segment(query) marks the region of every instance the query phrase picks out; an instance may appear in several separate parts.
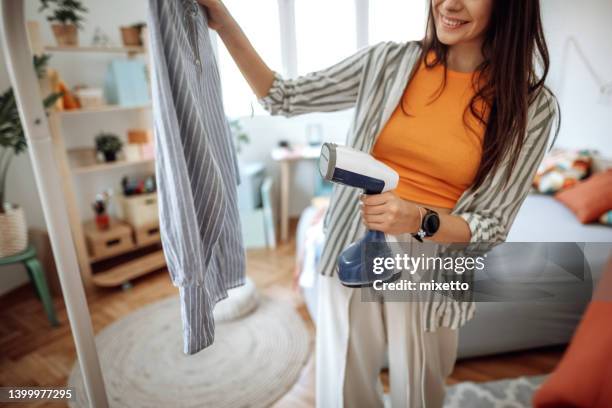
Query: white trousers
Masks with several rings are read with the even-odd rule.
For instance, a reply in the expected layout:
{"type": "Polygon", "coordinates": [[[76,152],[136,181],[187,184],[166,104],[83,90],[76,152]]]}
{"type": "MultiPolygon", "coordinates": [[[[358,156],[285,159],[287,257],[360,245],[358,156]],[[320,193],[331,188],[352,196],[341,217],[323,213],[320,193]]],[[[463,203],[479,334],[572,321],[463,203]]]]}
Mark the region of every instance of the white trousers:
{"type": "Polygon", "coordinates": [[[452,372],[457,352],[457,331],[442,327],[433,332],[424,332],[422,318],[425,303],[416,302],[367,302],[361,300],[360,290],[343,287],[337,277],[321,276],[318,280],[318,310],[316,340],[316,405],[321,408],[333,408],[340,407],[357,408],[364,407],[371,408],[383,406],[382,391],[379,375],[388,355],[390,383],[390,398],[392,408],[433,408],[442,407],[445,393],[445,379],[452,372]]]}

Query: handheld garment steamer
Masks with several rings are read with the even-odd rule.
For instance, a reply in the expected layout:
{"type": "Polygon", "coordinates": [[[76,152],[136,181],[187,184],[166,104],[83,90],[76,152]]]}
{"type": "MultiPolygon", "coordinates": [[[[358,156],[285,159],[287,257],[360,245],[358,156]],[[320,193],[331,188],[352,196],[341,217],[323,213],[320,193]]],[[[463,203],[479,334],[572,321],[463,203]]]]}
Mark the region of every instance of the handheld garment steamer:
{"type": "MultiPolygon", "coordinates": [[[[375,159],[369,154],[344,146],[340,146],[330,143],[324,143],[322,147],[319,162],[319,169],[323,178],[329,181],[357,188],[363,189],[365,194],[378,194],[392,190],[397,187],[399,176],[397,172],[385,164],[375,159]]],[[[338,273],[341,283],[346,286],[353,287],[371,286],[375,280],[388,281],[398,277],[392,270],[381,274],[375,274],[371,271],[364,270],[363,257],[367,243],[374,242],[385,242],[385,235],[382,231],[368,230],[363,238],[344,249],[338,258],[338,273]]]]}

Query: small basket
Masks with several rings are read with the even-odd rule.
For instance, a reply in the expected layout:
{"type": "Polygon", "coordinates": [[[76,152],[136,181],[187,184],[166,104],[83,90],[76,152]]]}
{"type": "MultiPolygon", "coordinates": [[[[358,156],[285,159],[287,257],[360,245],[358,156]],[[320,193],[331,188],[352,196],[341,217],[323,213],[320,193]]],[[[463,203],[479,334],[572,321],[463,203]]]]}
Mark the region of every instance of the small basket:
{"type": "Polygon", "coordinates": [[[159,224],[157,194],[154,193],[129,196],[123,196],[120,200],[122,204],[124,220],[135,228],[137,228],[159,224]]]}
{"type": "Polygon", "coordinates": [[[27,247],[28,243],[27,228],[24,211],[22,207],[13,205],[6,203],[4,206],[5,213],[0,213],[0,258],[14,255],[24,251],[27,247]]]}
{"type": "Polygon", "coordinates": [[[75,93],[80,102],[81,108],[86,109],[98,108],[106,105],[102,88],[79,88],[75,93]]]}

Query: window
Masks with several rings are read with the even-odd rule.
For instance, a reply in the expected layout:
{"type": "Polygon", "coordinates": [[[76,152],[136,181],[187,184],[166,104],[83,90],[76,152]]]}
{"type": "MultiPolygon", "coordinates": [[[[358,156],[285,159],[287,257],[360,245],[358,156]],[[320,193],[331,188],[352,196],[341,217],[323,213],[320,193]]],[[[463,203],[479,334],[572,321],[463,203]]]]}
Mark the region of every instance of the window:
{"type": "Polygon", "coordinates": [[[369,5],[369,34],[370,44],[375,44],[382,41],[394,41],[401,42],[422,39],[425,33],[427,0],[405,0],[401,1],[393,0],[370,0],[369,5]]]}
{"type": "MultiPolygon", "coordinates": [[[[225,0],[224,3],[235,18],[257,51],[271,68],[278,70],[282,69],[280,46],[278,7],[277,0],[225,0]]],[[[259,105],[251,89],[220,39],[218,39],[218,47],[219,67],[221,78],[225,111],[229,117],[250,116],[253,110],[257,113],[263,113],[263,109],[259,105]]]]}
{"type": "Polygon", "coordinates": [[[297,40],[297,60],[298,74],[303,74],[328,67],[338,62],[343,58],[355,52],[357,48],[356,37],[356,23],[355,0],[295,0],[295,20],[297,40]]]}
{"type": "MultiPolygon", "coordinates": [[[[385,41],[405,41],[421,39],[424,33],[428,0],[225,0],[224,3],[238,22],[257,51],[271,68],[287,76],[304,74],[331,66],[356,51],[358,47],[385,41]]],[[[226,49],[219,39],[218,44],[218,57],[225,109],[230,118],[264,113],[253,93],[226,49]]]]}

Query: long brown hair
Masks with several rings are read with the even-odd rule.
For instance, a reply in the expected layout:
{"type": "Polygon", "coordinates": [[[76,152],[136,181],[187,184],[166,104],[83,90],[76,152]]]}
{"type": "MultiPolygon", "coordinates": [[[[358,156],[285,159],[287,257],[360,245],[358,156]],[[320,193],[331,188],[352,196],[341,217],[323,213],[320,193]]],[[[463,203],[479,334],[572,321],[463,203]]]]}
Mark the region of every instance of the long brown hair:
{"type": "MultiPolygon", "coordinates": [[[[494,0],[491,18],[482,47],[484,62],[479,65],[473,79],[475,93],[466,109],[480,122],[486,126],[481,161],[473,182],[472,190],[481,186],[488,174],[497,170],[508,154],[509,161],[508,176],[515,166],[525,139],[528,117],[528,108],[542,89],[549,70],[549,55],[541,21],[539,0],[494,0]],[[539,63],[540,73],[535,72],[539,63]],[[483,105],[487,112],[482,109],[483,105]]],[[[446,69],[448,46],[440,42],[437,36],[434,22],[433,5],[429,11],[426,35],[422,42],[421,60],[430,68],[442,63],[445,70],[443,88],[446,81],[446,69]],[[433,52],[433,59],[428,57],[433,52]]]]}

